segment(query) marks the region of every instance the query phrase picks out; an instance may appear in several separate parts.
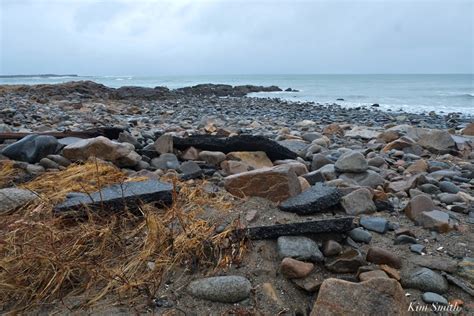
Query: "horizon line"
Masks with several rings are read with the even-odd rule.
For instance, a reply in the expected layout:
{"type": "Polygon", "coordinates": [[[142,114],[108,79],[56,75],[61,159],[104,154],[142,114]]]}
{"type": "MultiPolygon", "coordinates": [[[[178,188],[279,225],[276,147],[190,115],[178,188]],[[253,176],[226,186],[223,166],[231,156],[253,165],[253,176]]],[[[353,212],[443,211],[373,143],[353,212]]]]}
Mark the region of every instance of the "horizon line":
{"type": "Polygon", "coordinates": [[[301,76],[324,75],[474,75],[474,72],[470,73],[458,72],[444,73],[242,73],[238,74],[234,73],[222,74],[159,74],[155,75],[145,74],[118,74],[114,75],[106,74],[92,74],[84,75],[72,73],[63,74],[59,73],[45,73],[27,74],[23,73],[11,74],[0,74],[0,77],[6,77],[23,76],[27,77],[42,76],[55,76],[62,77],[60,76],[79,77],[168,77],[191,76],[301,76]]]}

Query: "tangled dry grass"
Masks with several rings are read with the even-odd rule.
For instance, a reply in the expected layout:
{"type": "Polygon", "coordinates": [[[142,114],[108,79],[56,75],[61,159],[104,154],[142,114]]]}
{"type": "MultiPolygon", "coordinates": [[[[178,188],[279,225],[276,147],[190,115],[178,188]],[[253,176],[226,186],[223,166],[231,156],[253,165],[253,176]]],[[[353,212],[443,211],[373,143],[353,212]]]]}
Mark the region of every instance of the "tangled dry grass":
{"type": "Polygon", "coordinates": [[[53,205],[64,198],[68,192],[93,192],[106,185],[131,180],[113,166],[102,162],[89,162],[83,165],[73,165],[63,171],[46,174],[22,186],[38,193],[40,200],[12,214],[0,216],[0,298],[2,309],[13,313],[36,310],[74,298],[74,306],[64,302],[66,309],[87,308],[105,301],[132,306],[138,301],[153,304],[166,273],[178,265],[186,266],[199,264],[209,267],[222,267],[239,260],[246,245],[241,239],[232,237],[232,227],[217,235],[213,223],[199,217],[208,206],[225,211],[231,206],[224,197],[216,196],[212,198],[203,190],[201,184],[192,185],[174,180],[173,205],[166,209],[158,209],[149,205],[142,205],[140,209],[142,216],[137,216],[127,212],[105,216],[89,212],[87,219],[73,220],[54,216],[52,209],[53,205]]]}
{"type": "Polygon", "coordinates": [[[11,161],[6,160],[4,161],[0,161],[0,188],[2,188],[7,186],[11,183],[12,183],[14,179],[18,172],[18,170],[14,167],[14,163],[11,161]]]}

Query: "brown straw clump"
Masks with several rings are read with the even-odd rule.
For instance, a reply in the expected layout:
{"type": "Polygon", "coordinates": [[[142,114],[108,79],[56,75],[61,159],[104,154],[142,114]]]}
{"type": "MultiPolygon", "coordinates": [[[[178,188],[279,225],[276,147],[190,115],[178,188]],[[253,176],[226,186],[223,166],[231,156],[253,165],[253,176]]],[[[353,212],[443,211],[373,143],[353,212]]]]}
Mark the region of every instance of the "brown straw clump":
{"type": "Polygon", "coordinates": [[[15,177],[18,173],[18,168],[17,170],[14,166],[14,162],[9,160],[0,160],[0,188],[2,188],[7,186],[14,181],[15,177]]]}
{"type": "Polygon", "coordinates": [[[39,193],[40,201],[12,214],[0,216],[0,304],[4,310],[14,313],[41,309],[49,304],[70,309],[85,308],[102,304],[127,304],[134,307],[134,302],[145,301],[150,304],[157,295],[165,273],[177,265],[199,264],[214,267],[239,261],[245,245],[241,239],[233,242],[231,228],[215,236],[215,225],[200,218],[199,214],[209,207],[227,211],[231,205],[219,196],[212,198],[202,190],[202,183],[191,184],[174,181],[173,205],[166,209],[157,209],[149,205],[142,205],[140,209],[143,216],[136,216],[127,212],[105,216],[89,212],[87,219],[73,221],[54,216],[52,210],[53,203],[61,200],[69,191],[92,192],[105,185],[126,180],[125,176],[113,166],[105,163],[89,162],[83,165],[74,165],[63,171],[46,174],[23,186],[39,193]]]}

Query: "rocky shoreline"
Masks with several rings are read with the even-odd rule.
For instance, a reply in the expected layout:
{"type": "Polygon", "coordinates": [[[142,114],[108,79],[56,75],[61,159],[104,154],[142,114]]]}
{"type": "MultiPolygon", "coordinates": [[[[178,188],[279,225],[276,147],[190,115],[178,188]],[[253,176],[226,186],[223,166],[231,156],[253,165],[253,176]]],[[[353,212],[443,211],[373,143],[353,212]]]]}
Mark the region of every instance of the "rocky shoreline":
{"type": "MultiPolygon", "coordinates": [[[[112,185],[97,192],[73,192],[51,209],[57,217],[79,211],[108,208],[112,213],[127,209],[140,214],[140,203],[158,203],[161,208],[171,205],[177,194],[170,183],[204,187],[210,202],[221,194],[232,206],[228,212],[208,209],[201,217],[211,224],[217,237],[229,228],[249,244],[239,263],[229,262],[225,269],[177,268],[167,274],[151,303],[120,308],[179,314],[305,315],[364,314],[409,315],[413,307],[436,306],[467,315],[473,312],[474,282],[474,124],[472,118],[458,113],[442,114],[420,114],[379,111],[377,107],[355,108],[309,103],[293,103],[276,99],[246,97],[249,92],[282,91],[277,87],[202,85],[178,89],[129,87],[114,89],[88,81],[51,85],[23,86],[0,86],[0,163],[11,162],[19,172],[0,187],[0,216],[7,218],[20,211],[38,196],[20,186],[43,175],[65,172],[71,167],[97,158],[113,164],[129,177],[143,177],[146,181],[112,185]],[[118,138],[103,134],[103,127],[116,127],[118,138]],[[97,135],[70,133],[102,130],[97,135]]],[[[6,227],[0,229],[0,238],[6,238],[12,232],[6,227]]],[[[51,302],[52,308],[61,311],[61,302],[51,302]]],[[[227,237],[227,247],[232,250],[234,238],[227,237]]]]}

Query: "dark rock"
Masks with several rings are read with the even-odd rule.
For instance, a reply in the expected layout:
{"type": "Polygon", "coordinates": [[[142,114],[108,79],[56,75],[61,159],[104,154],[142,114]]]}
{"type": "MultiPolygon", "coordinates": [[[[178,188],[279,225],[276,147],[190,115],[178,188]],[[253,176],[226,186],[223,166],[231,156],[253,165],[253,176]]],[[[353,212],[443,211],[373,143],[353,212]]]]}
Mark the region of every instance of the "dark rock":
{"type": "Polygon", "coordinates": [[[195,135],[185,138],[174,137],[173,139],[174,147],[181,150],[184,150],[192,146],[199,149],[211,151],[220,151],[226,153],[237,151],[264,151],[272,161],[297,158],[297,154],[291,151],[274,141],[262,136],[241,135],[225,138],[218,137],[210,135],[195,135]]]}
{"type": "Polygon", "coordinates": [[[136,98],[140,99],[153,100],[162,99],[167,97],[171,95],[170,90],[165,87],[159,87],[151,88],[147,87],[129,86],[124,86],[117,89],[111,93],[111,98],[120,99],[131,99],[136,98]]]}
{"type": "Polygon", "coordinates": [[[398,235],[395,240],[394,244],[396,245],[405,244],[415,244],[417,243],[416,239],[410,236],[401,234],[403,235],[398,235]]]}
{"type": "Polygon", "coordinates": [[[419,186],[419,189],[425,193],[430,194],[437,194],[441,192],[439,188],[435,185],[430,183],[426,183],[419,186]]]}
{"type": "Polygon", "coordinates": [[[241,232],[248,235],[249,238],[254,240],[271,239],[281,236],[286,236],[308,234],[312,234],[327,233],[331,232],[336,233],[345,233],[353,228],[353,217],[344,217],[342,218],[338,218],[323,220],[319,220],[289,223],[285,224],[280,224],[265,226],[260,226],[245,228],[241,232]]]}
{"type": "Polygon", "coordinates": [[[275,92],[283,90],[276,86],[267,86],[269,87],[249,85],[234,86],[223,84],[212,84],[208,83],[206,84],[200,84],[190,87],[185,87],[174,90],[175,92],[191,96],[216,96],[221,97],[225,96],[240,97],[244,96],[249,93],[258,92],[275,92]]]}
{"type": "Polygon", "coordinates": [[[325,182],[325,178],[324,177],[320,171],[312,171],[301,176],[306,179],[310,185],[314,185],[317,183],[325,182]]]}
{"type": "Polygon", "coordinates": [[[290,198],[281,203],[279,207],[282,211],[291,212],[301,215],[307,215],[325,211],[339,203],[342,195],[337,188],[331,187],[319,183],[296,196],[290,198]]]}
{"type": "Polygon", "coordinates": [[[425,250],[425,246],[420,244],[413,244],[409,246],[411,251],[420,255],[422,255],[425,250]]]}
{"type": "Polygon", "coordinates": [[[323,243],[323,247],[322,250],[324,255],[327,256],[333,256],[338,255],[342,250],[342,246],[336,241],[332,240],[328,240],[323,243]]]}
{"type": "Polygon", "coordinates": [[[371,242],[372,237],[371,233],[359,227],[360,228],[355,228],[349,232],[349,235],[354,241],[367,243],[367,244],[371,242]]]}
{"type": "Polygon", "coordinates": [[[203,176],[203,171],[197,163],[193,161],[186,161],[180,165],[179,169],[182,173],[181,175],[181,179],[186,180],[192,179],[199,178],[203,176]]]}
{"type": "Polygon", "coordinates": [[[452,183],[453,182],[446,181],[442,181],[439,183],[439,187],[442,192],[445,192],[455,194],[459,192],[460,191],[459,187],[452,183]]]}
{"type": "Polygon", "coordinates": [[[56,138],[52,136],[42,135],[37,135],[33,134],[25,137],[18,141],[10,145],[3,149],[2,154],[3,155],[11,159],[19,161],[24,161],[30,163],[35,163],[48,156],[48,155],[55,154],[61,149],[62,145],[59,144],[56,138]]]}
{"type": "Polygon", "coordinates": [[[121,211],[127,208],[133,211],[143,203],[156,203],[162,205],[170,205],[172,201],[172,185],[154,180],[149,180],[140,182],[128,182],[113,185],[103,188],[101,191],[90,194],[78,193],[72,197],[68,198],[62,203],[58,205],[54,208],[55,213],[59,214],[71,211],[84,211],[84,209],[111,211],[121,211]]]}
{"type": "Polygon", "coordinates": [[[376,207],[377,212],[387,211],[388,212],[393,212],[395,209],[393,203],[388,200],[375,200],[374,203],[376,207]]]}

